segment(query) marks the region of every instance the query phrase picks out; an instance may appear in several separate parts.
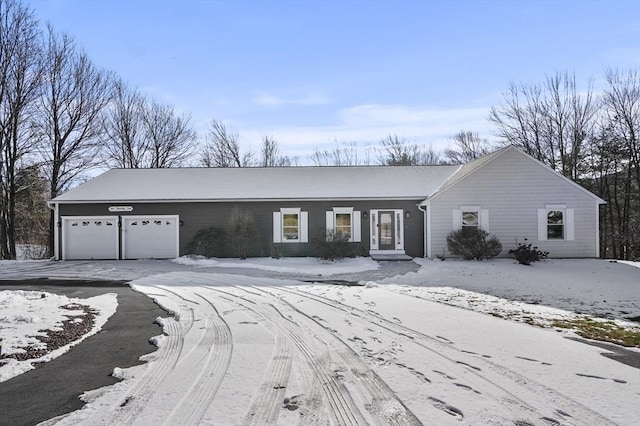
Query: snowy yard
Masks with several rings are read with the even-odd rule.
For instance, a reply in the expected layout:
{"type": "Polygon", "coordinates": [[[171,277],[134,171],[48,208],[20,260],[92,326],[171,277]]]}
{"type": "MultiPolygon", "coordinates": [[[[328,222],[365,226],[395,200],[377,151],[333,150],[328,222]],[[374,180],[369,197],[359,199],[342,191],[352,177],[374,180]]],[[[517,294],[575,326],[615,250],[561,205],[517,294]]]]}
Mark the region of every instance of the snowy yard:
{"type": "Polygon", "coordinates": [[[419,261],[420,270],[373,283],[369,277],[380,265],[366,258],[328,264],[311,259],[262,259],[249,262],[183,259],[177,262],[36,262],[0,263],[3,275],[133,279],[131,287],[151,297],[173,314],[159,320],[165,332],[154,339],[159,349],[146,357],[148,363],[126,369],[115,368],[114,375],[125,380],[111,387],[88,391],[82,397],[88,404],[82,409],[46,424],[317,424],[572,424],[577,425],[636,424],[640,422],[640,370],[601,355],[607,350],[570,339],[573,332],[547,327],[552,319],[575,318],[576,311],[616,318],[619,325],[634,327],[621,319],[640,316],[640,268],[599,260],[554,260],[527,267],[501,260],[494,262],[419,261]],[[311,277],[361,278],[362,286],[347,286],[303,282],[311,277]],[[223,273],[245,267],[246,275],[223,273]],[[279,279],[266,277],[271,273],[281,274],[279,279]]]}

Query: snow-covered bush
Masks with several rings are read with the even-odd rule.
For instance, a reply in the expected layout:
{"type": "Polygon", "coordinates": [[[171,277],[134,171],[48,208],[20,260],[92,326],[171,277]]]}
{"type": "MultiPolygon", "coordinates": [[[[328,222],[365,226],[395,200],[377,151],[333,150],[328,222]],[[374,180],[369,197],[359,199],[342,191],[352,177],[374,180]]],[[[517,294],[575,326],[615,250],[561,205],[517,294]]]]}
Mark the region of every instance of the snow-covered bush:
{"type": "Polygon", "coordinates": [[[207,257],[223,257],[227,254],[226,245],[227,238],[225,230],[217,227],[210,227],[199,230],[188,244],[186,249],[188,254],[199,255],[207,257]]]}
{"type": "Polygon", "coordinates": [[[333,260],[348,257],[355,257],[356,253],[349,240],[349,236],[341,233],[329,232],[327,235],[323,229],[315,234],[312,240],[314,251],[320,259],[333,260]]]}
{"type": "Polygon", "coordinates": [[[502,245],[497,237],[481,229],[474,227],[464,227],[448,234],[446,238],[449,251],[453,254],[462,256],[466,260],[475,260],[489,259],[498,255],[502,250],[502,245]]]}
{"type": "Polygon", "coordinates": [[[525,238],[523,243],[517,243],[517,248],[509,250],[509,254],[513,254],[515,258],[519,264],[529,265],[533,262],[542,260],[548,256],[549,252],[539,250],[537,246],[532,246],[532,244],[527,242],[528,240],[525,238]]]}
{"type": "Polygon", "coordinates": [[[248,258],[256,245],[259,237],[253,214],[234,205],[229,219],[227,229],[227,234],[231,249],[236,257],[243,259],[248,258]]]}

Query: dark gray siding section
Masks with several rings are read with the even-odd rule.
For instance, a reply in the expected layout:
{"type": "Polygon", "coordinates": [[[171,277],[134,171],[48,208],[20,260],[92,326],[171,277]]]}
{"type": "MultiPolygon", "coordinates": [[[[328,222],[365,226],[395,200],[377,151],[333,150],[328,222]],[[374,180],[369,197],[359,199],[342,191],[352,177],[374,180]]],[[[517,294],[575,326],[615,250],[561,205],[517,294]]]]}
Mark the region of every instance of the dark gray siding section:
{"type": "Polygon", "coordinates": [[[198,231],[209,227],[226,228],[233,207],[237,206],[253,214],[258,230],[258,237],[253,255],[258,256],[270,256],[275,246],[282,256],[314,256],[312,243],[314,236],[325,232],[325,212],[330,211],[335,207],[351,207],[363,213],[361,222],[362,228],[362,243],[351,243],[359,253],[368,254],[369,250],[371,229],[369,211],[377,209],[403,209],[405,213],[404,225],[405,243],[405,250],[408,255],[415,257],[423,257],[423,216],[416,206],[421,200],[398,201],[353,201],[339,201],[274,202],[196,203],[126,203],[133,207],[133,211],[112,213],[107,208],[121,204],[61,204],[59,208],[60,216],[145,215],[178,215],[181,222],[180,231],[180,255],[189,254],[187,248],[190,242],[198,231]],[[309,243],[273,243],[273,212],[279,212],[281,208],[299,208],[308,213],[309,243]]]}

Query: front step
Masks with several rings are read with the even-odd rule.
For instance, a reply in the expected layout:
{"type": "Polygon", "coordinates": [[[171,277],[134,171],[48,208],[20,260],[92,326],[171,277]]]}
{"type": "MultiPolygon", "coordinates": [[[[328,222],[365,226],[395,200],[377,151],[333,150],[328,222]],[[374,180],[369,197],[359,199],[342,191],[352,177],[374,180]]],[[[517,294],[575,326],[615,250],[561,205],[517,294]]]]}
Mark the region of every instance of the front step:
{"type": "Polygon", "coordinates": [[[380,261],[411,261],[412,259],[413,258],[405,254],[387,254],[373,253],[369,255],[373,260],[380,261]]]}

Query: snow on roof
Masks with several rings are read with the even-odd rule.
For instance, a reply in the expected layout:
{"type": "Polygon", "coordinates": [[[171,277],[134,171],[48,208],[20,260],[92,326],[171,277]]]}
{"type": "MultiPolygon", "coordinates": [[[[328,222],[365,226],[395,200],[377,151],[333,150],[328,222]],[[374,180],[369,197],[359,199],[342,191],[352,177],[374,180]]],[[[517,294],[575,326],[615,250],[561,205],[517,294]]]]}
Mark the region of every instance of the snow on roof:
{"type": "Polygon", "coordinates": [[[431,195],[461,167],[439,165],[435,166],[367,166],[345,167],[291,167],[269,168],[176,168],[154,169],[113,169],[53,199],[53,203],[104,202],[201,201],[336,199],[424,199],[431,195]]]}

